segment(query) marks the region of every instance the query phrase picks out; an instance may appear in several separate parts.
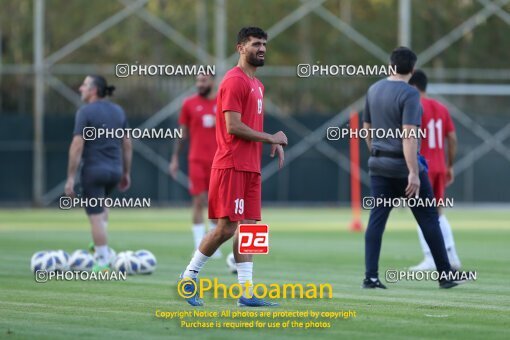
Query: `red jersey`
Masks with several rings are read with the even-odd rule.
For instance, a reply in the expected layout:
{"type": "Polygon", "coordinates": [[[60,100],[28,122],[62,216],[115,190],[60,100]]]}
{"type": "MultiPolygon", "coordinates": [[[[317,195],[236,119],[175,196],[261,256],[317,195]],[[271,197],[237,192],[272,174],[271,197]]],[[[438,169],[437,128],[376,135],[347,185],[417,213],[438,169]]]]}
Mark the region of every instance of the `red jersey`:
{"type": "Polygon", "coordinates": [[[454,124],[446,107],[437,101],[429,98],[425,98],[421,97],[421,103],[423,110],[421,129],[426,129],[426,137],[421,142],[421,146],[420,153],[426,158],[429,168],[429,172],[436,173],[436,172],[445,173],[447,170],[445,159],[444,147],[445,143],[445,137],[451,132],[455,130],[454,124]]]}
{"type": "Polygon", "coordinates": [[[211,164],[217,147],[215,133],[215,115],[216,99],[208,99],[197,95],[193,95],[185,100],[182,107],[179,119],[179,124],[186,126],[188,130],[190,147],[188,157],[189,161],[203,161],[211,164]]]}
{"type": "Polygon", "coordinates": [[[260,81],[255,78],[251,79],[237,65],[226,73],[219,87],[217,99],[217,108],[216,117],[217,121],[216,134],[216,138],[218,146],[214,159],[212,169],[222,169],[233,168],[238,171],[256,172],[260,174],[261,168],[262,143],[252,141],[248,141],[227,133],[225,116],[223,112],[230,111],[240,112],[241,116],[241,121],[252,129],[261,132],[263,131],[263,101],[264,87],[260,81]]]}

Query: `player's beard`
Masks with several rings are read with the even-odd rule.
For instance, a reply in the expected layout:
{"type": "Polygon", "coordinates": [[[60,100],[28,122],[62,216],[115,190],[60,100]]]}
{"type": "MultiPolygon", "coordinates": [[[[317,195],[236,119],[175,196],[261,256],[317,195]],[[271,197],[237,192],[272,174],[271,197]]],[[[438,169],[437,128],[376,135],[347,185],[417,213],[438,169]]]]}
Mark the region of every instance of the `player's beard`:
{"type": "Polygon", "coordinates": [[[248,57],[247,62],[251,65],[255,67],[259,67],[264,66],[265,59],[258,59],[257,57],[257,53],[256,53],[248,55],[248,57]]]}
{"type": "Polygon", "coordinates": [[[201,87],[203,88],[198,88],[198,93],[200,96],[205,98],[206,97],[211,93],[212,88],[210,87],[201,87]]]}

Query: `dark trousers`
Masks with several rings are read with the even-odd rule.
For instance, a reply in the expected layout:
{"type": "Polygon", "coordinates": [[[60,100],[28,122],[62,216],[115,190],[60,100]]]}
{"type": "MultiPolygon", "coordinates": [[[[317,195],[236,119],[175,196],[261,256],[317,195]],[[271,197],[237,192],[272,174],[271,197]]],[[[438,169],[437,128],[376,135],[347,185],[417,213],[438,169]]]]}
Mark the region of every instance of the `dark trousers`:
{"type": "MultiPolygon", "coordinates": [[[[431,251],[437,270],[441,272],[451,270],[439,224],[437,209],[434,207],[413,207],[411,209],[414,216],[421,229],[425,239],[431,251]]],[[[366,278],[373,278],[378,277],[378,265],[382,241],[382,237],[392,206],[376,206],[371,211],[368,226],[365,235],[365,252],[366,278]]],[[[371,192],[373,197],[396,198],[401,197],[405,197],[405,189],[408,183],[407,178],[393,178],[378,176],[371,176],[371,192]]],[[[420,178],[420,198],[433,198],[433,192],[426,172],[422,171],[419,176],[420,178]]]]}
{"type": "MultiPolygon", "coordinates": [[[[88,198],[104,198],[109,196],[112,191],[120,182],[122,174],[120,169],[112,169],[105,167],[83,167],[81,173],[81,181],[83,197],[88,198]]],[[[91,207],[88,206],[85,208],[87,215],[98,214],[102,213],[105,207],[99,206],[91,207]]]]}

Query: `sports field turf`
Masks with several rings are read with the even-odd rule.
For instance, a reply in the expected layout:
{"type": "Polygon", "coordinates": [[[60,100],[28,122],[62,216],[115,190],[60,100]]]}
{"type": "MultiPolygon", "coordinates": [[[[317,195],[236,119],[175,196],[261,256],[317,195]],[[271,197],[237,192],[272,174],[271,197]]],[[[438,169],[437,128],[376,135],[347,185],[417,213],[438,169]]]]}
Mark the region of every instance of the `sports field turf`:
{"type": "MultiPolygon", "coordinates": [[[[331,327],[326,329],[182,329],[178,320],[167,320],[154,317],[156,310],[165,311],[194,310],[176,294],[176,279],[189,260],[192,245],[188,209],[117,210],[112,212],[109,229],[111,246],[117,251],[146,248],[152,251],[158,259],[157,271],[151,276],[130,276],[125,282],[57,281],[36,284],[29,268],[30,257],[36,251],[46,249],[63,249],[69,252],[86,247],[91,240],[87,220],[82,210],[63,211],[56,208],[41,210],[0,210],[0,338],[120,338],[124,339],[179,338],[260,339],[301,338],[436,338],[459,338],[508,339],[510,324],[510,247],[510,210],[494,210],[452,209],[448,214],[464,269],[478,271],[478,280],[450,290],[440,290],[435,282],[406,281],[388,285],[388,290],[362,290],[360,286],[363,275],[363,234],[348,232],[349,211],[340,209],[264,209],[264,221],[270,225],[270,254],[257,256],[255,262],[255,283],[332,283],[334,299],[311,300],[299,299],[280,300],[279,311],[309,310],[318,311],[356,311],[356,317],[331,322],[331,327]]],[[[381,280],[386,269],[394,268],[403,269],[422,260],[411,212],[398,210],[392,213],[384,238],[380,267],[381,280]]],[[[236,277],[228,273],[224,259],[209,261],[201,277],[216,277],[223,283],[236,283],[236,277]]],[[[206,311],[239,310],[234,300],[205,297],[206,311]]],[[[230,243],[222,248],[224,255],[230,251],[230,243]]],[[[366,226],[367,214],[363,218],[366,226]]]]}

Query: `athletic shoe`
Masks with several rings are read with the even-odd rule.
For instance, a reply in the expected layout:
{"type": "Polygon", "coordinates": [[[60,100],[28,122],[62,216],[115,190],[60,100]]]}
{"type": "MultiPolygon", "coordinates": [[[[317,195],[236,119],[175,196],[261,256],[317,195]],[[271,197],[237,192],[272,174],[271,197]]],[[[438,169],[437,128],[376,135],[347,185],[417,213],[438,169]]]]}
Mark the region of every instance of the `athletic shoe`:
{"type": "Polygon", "coordinates": [[[183,280],[191,280],[195,282],[193,286],[193,284],[188,284],[184,286],[184,292],[189,293],[191,293],[190,294],[194,292],[194,294],[188,298],[186,298],[186,300],[190,305],[195,306],[202,306],[204,305],[204,301],[200,298],[199,299],[198,288],[198,278],[193,279],[189,278],[183,278],[182,273],[179,278],[178,283],[179,283],[183,280]]]}
{"type": "Polygon", "coordinates": [[[471,277],[471,272],[467,271],[460,271],[453,269],[452,268],[452,273],[454,273],[460,278],[453,281],[457,283],[458,284],[460,284],[468,282],[472,280],[471,277]]]}
{"type": "Polygon", "coordinates": [[[381,283],[379,279],[376,279],[376,281],[374,281],[368,278],[364,278],[363,282],[361,287],[365,289],[373,289],[377,288],[386,289],[388,288],[383,284],[381,283]]]}
{"type": "Polygon", "coordinates": [[[95,252],[95,245],[93,241],[91,241],[88,246],[88,249],[91,254],[94,254],[95,252]]]}
{"type": "Polygon", "coordinates": [[[452,288],[459,285],[455,281],[449,280],[440,280],[439,283],[439,288],[443,289],[447,289],[452,288]]]}
{"type": "Polygon", "coordinates": [[[426,257],[422,262],[415,266],[409,268],[410,271],[431,271],[436,270],[436,267],[434,262],[432,258],[430,258],[426,257]]]}
{"type": "MultiPolygon", "coordinates": [[[[436,267],[434,262],[432,258],[426,257],[422,262],[415,266],[409,268],[410,271],[431,271],[436,270],[436,267]]],[[[461,263],[460,261],[454,252],[448,249],[447,253],[451,267],[454,270],[459,270],[461,267],[461,263]]]]}
{"type": "Polygon", "coordinates": [[[460,262],[450,261],[450,263],[452,270],[459,270],[461,268],[461,264],[460,262]]]}
{"type": "Polygon", "coordinates": [[[459,270],[461,267],[461,263],[456,253],[453,249],[449,248],[448,250],[447,248],[447,253],[449,260],[451,266],[453,270],[459,270]]]}
{"type": "Polygon", "coordinates": [[[276,307],[280,305],[276,302],[272,302],[257,298],[254,296],[250,298],[247,298],[243,296],[241,296],[236,304],[240,307],[276,307]]]}
{"type": "Polygon", "coordinates": [[[104,265],[100,265],[96,263],[96,265],[95,263],[92,269],[92,272],[101,272],[110,271],[110,267],[109,264],[104,265]]]}
{"type": "Polygon", "coordinates": [[[451,274],[456,276],[460,278],[459,279],[453,280],[439,280],[439,284],[440,288],[451,288],[457,286],[457,285],[465,283],[472,280],[471,279],[470,272],[469,272],[453,270],[452,269],[451,274]]]}

